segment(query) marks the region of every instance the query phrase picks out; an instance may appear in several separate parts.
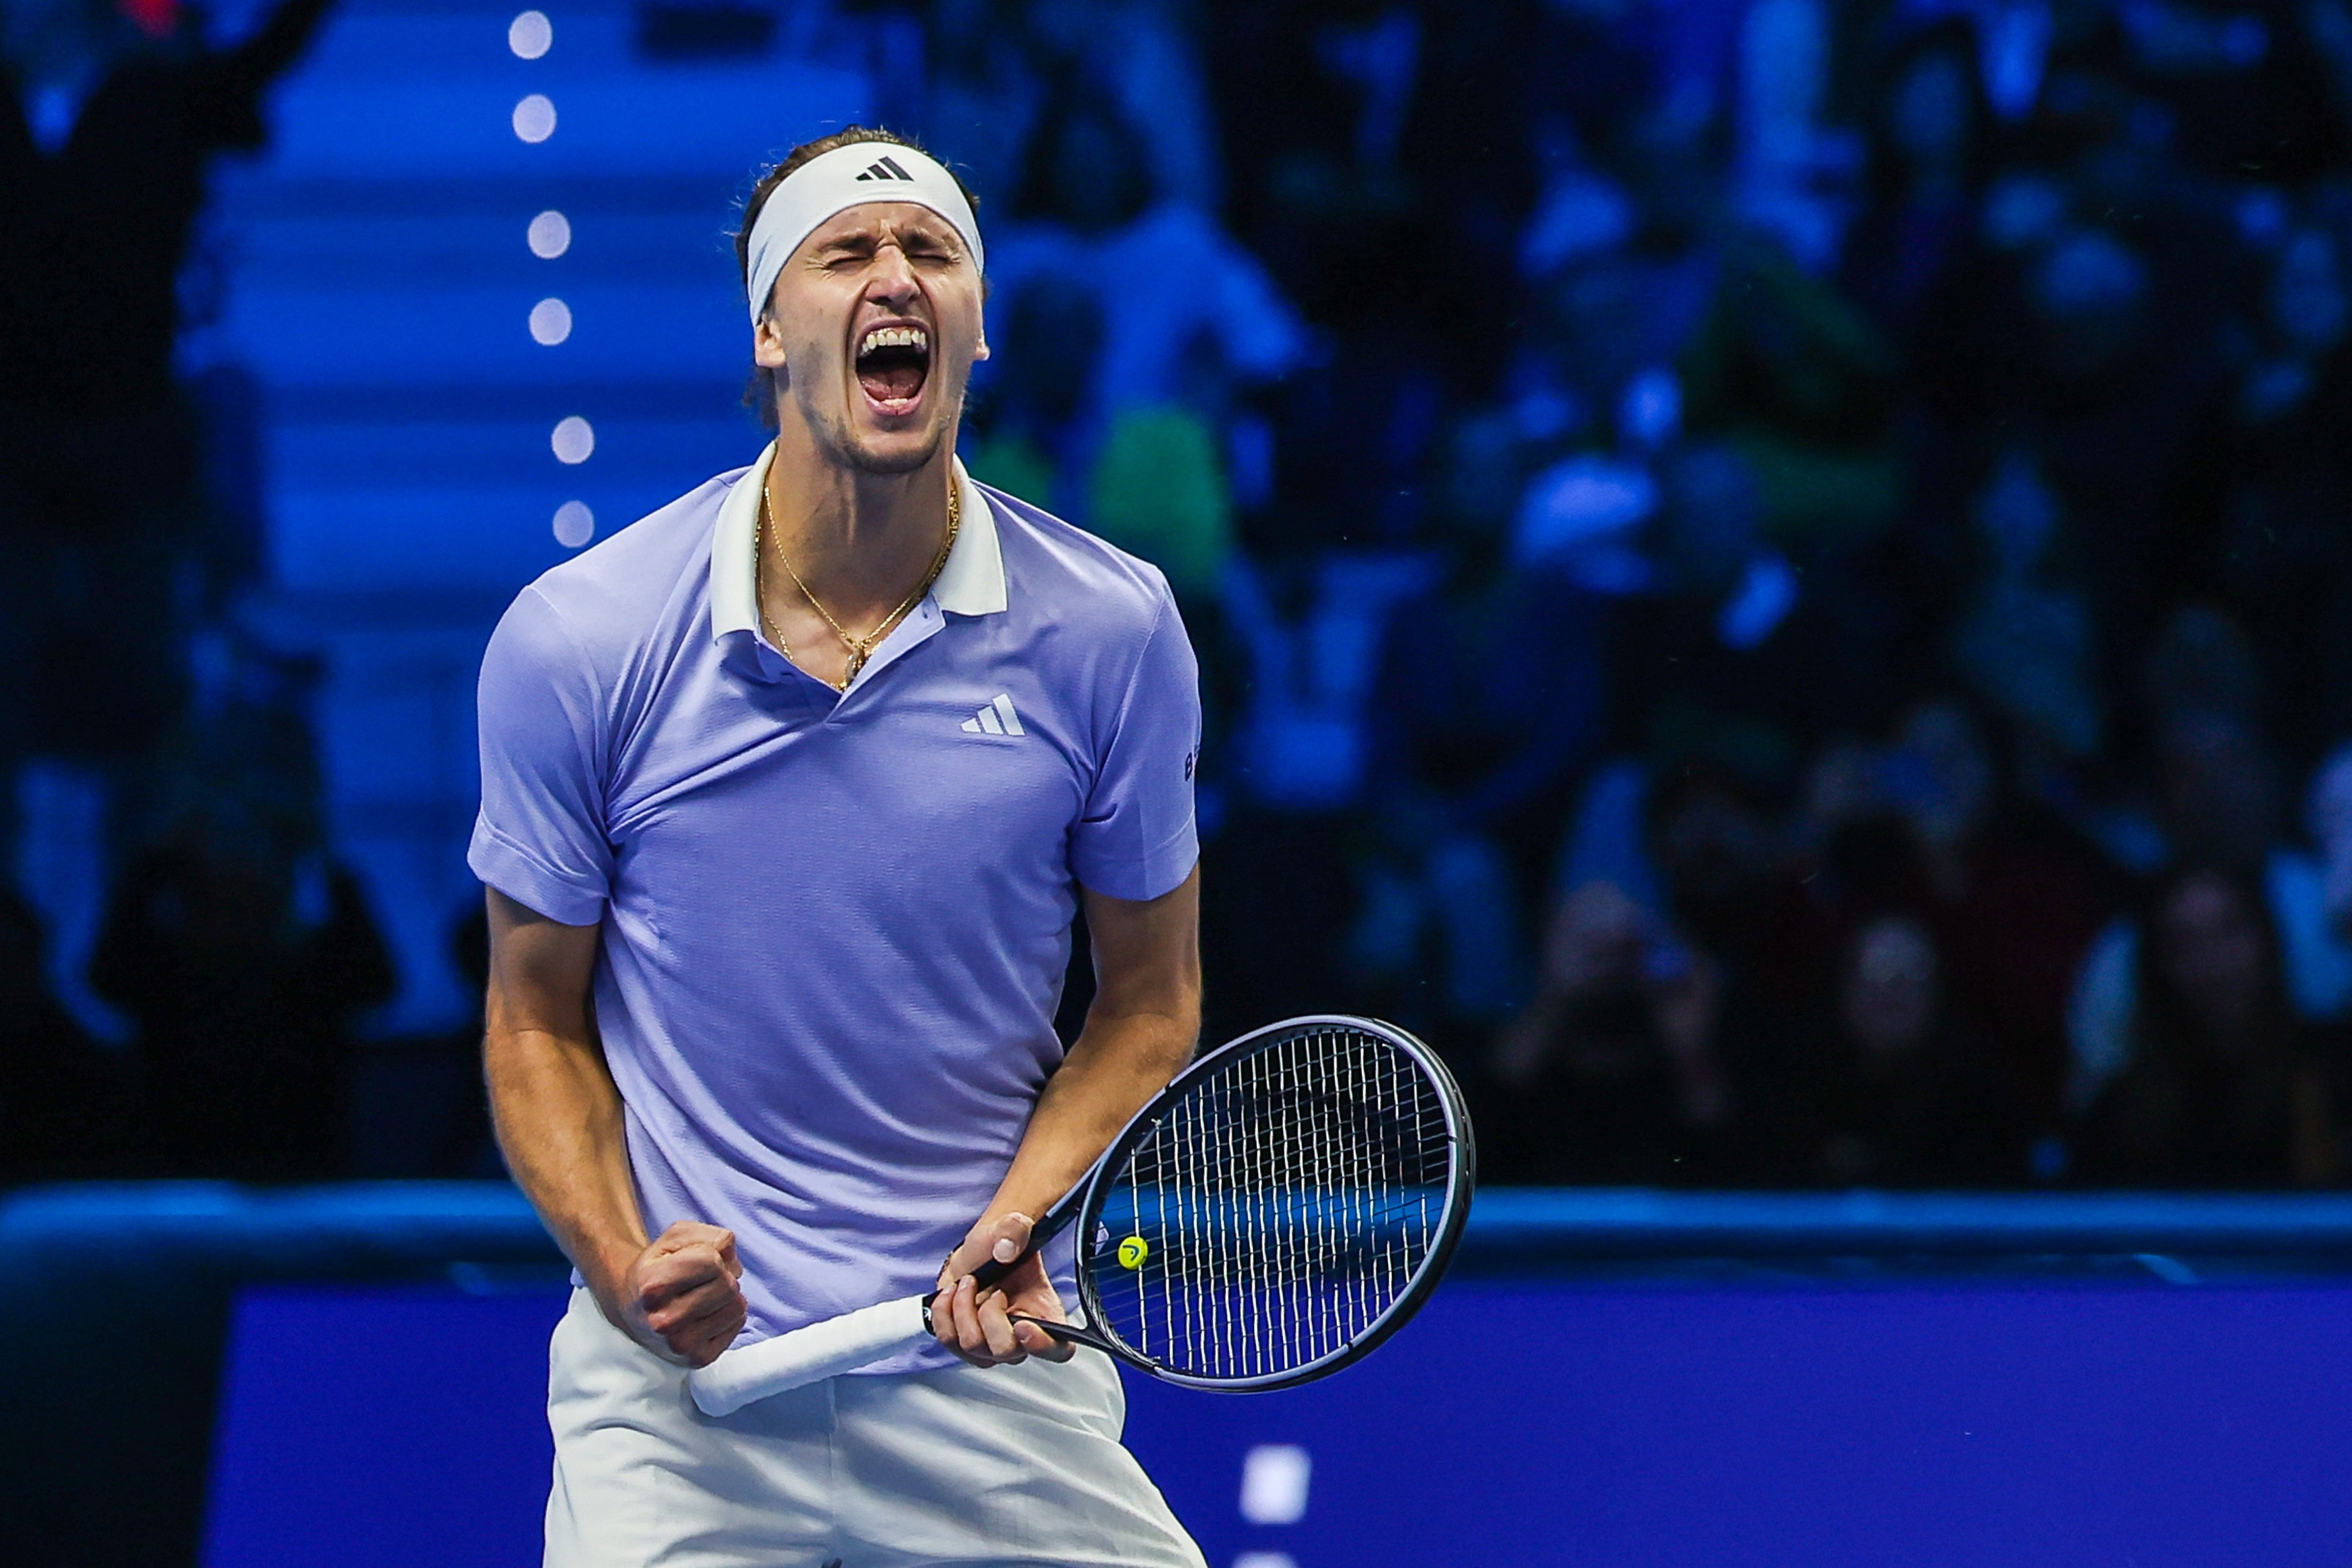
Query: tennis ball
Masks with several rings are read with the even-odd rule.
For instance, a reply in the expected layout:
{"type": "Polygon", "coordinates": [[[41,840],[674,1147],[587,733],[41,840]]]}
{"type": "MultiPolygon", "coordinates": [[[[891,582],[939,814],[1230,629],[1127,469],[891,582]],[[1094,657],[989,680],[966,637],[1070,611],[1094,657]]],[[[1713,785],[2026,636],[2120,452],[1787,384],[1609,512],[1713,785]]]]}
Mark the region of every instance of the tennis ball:
{"type": "Polygon", "coordinates": [[[1119,1243],[1117,1253],[1118,1260],[1123,1267],[1131,1270],[1139,1269],[1148,1258],[1150,1247],[1142,1237],[1130,1235],[1119,1243]]]}

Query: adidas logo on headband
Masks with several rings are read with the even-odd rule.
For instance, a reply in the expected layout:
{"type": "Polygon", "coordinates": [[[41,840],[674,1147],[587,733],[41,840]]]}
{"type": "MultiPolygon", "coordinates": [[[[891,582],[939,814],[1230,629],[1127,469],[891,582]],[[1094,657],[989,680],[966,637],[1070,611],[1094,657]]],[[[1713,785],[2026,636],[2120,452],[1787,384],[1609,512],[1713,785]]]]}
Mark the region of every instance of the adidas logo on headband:
{"type": "Polygon", "coordinates": [[[754,325],[761,319],[784,261],[815,229],[835,214],[864,203],[911,204],[929,208],[954,227],[969,250],[975,270],[985,271],[983,245],[969,203],[950,172],[918,149],[870,141],[845,144],[815,156],[777,183],[759,210],[749,242],[746,278],[749,315],[754,325]],[[860,184],[887,186],[881,190],[858,190],[860,184]]]}

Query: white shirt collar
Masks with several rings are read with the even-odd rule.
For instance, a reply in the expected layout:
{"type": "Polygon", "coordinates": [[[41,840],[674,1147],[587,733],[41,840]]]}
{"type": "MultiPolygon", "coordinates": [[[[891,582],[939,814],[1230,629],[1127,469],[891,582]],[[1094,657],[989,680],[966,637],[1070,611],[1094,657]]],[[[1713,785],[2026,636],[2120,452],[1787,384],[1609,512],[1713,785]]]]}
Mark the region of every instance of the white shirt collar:
{"type": "MultiPolygon", "coordinates": [[[[756,632],[759,619],[751,554],[763,483],[777,449],[772,442],[722,499],[714,528],[710,570],[711,631],[714,642],[739,632],[756,632]]],[[[960,523],[957,537],[929,597],[944,612],[965,615],[996,614],[1008,609],[1007,589],[994,516],[985,497],[957,459],[952,459],[954,479],[960,489],[960,523]]]]}

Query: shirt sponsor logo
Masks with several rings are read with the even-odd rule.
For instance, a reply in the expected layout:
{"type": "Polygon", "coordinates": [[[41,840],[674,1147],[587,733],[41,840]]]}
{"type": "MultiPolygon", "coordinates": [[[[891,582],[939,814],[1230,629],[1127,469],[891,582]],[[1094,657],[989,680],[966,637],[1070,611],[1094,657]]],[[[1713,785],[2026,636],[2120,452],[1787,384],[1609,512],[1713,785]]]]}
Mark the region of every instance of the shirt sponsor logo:
{"type": "Polygon", "coordinates": [[[988,704],[982,706],[973,717],[963,721],[960,727],[965,733],[1018,736],[1025,734],[1009,695],[1000,693],[988,704]]]}

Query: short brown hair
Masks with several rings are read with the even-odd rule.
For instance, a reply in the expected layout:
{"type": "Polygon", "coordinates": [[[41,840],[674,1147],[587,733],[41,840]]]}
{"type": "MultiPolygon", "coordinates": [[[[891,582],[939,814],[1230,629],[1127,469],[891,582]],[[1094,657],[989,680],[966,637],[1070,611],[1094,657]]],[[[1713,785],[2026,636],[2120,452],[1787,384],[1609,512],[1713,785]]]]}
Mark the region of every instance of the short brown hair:
{"type": "MultiPolygon", "coordinates": [[[[853,125],[796,146],[781,161],[763,172],[745,201],[734,245],[739,268],[748,297],[751,243],[753,230],[767,198],[790,175],[816,157],[856,142],[876,141],[900,146],[934,156],[915,139],[884,129],[853,125]]],[[[763,423],[774,419],[772,372],[755,364],[744,392],[743,402],[760,412],[763,423]]],[[[949,171],[976,216],[981,199],[951,167],[949,171]]]]}

